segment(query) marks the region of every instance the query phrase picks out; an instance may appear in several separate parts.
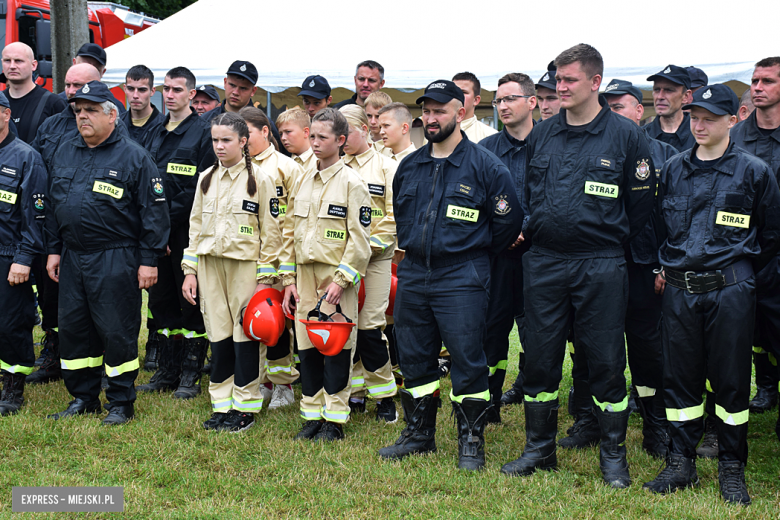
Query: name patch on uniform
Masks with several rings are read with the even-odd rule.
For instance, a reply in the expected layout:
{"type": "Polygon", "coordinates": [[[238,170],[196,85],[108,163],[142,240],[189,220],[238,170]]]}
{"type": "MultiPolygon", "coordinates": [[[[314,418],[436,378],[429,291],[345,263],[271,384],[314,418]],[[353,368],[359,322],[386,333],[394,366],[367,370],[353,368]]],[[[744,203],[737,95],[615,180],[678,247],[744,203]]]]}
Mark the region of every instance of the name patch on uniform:
{"type": "Polygon", "coordinates": [[[477,222],[479,215],[479,210],[468,208],[461,207],[453,205],[448,205],[447,207],[446,216],[450,218],[472,222],[477,222]]]}
{"type": "Polygon", "coordinates": [[[360,217],[359,219],[362,226],[367,227],[371,224],[372,212],[371,208],[366,206],[360,207],[360,217]]]}
{"type": "Polygon", "coordinates": [[[470,195],[471,195],[472,189],[471,187],[462,184],[458,184],[458,191],[465,194],[470,195]]]}
{"type": "Polygon", "coordinates": [[[600,158],[599,161],[600,165],[603,167],[611,168],[612,166],[612,161],[608,159],[602,158],[600,158]]]}
{"type": "Polygon", "coordinates": [[[346,231],[342,230],[325,229],[324,234],[324,238],[328,239],[344,241],[346,238],[346,231]]]}
{"type": "Polygon", "coordinates": [[[717,211],[716,224],[721,225],[742,228],[749,228],[750,215],[745,215],[725,212],[723,211],[717,211]]]}
{"type": "Polygon", "coordinates": [[[269,203],[270,205],[270,214],[275,218],[279,217],[280,212],[279,198],[271,198],[269,203]]]}
{"type": "Polygon", "coordinates": [[[95,180],[93,187],[93,192],[102,193],[110,196],[116,199],[121,199],[123,195],[123,189],[104,182],[99,181],[95,180]]]}
{"type": "Polygon", "coordinates": [[[347,214],[347,207],[337,205],[329,204],[327,215],[334,216],[342,218],[346,218],[347,214]]]}
{"type": "Polygon", "coordinates": [[[109,170],[109,176],[113,177],[117,177],[118,173],[118,172],[113,170],[109,170]]]}
{"type": "Polygon", "coordinates": [[[240,235],[249,236],[253,236],[254,232],[254,228],[252,226],[244,225],[239,225],[238,230],[238,231],[240,235]]]}
{"type": "Polygon", "coordinates": [[[617,198],[619,187],[616,185],[607,184],[590,181],[585,181],[585,193],[591,195],[609,198],[617,198]]]}
{"type": "Polygon", "coordinates": [[[377,208],[372,208],[371,211],[371,217],[374,218],[378,218],[380,219],[384,217],[384,213],[381,209],[377,208]]]}
{"type": "Polygon", "coordinates": [[[0,191],[0,202],[3,202],[11,204],[15,204],[17,199],[17,194],[1,190],[0,191]]]}
{"type": "Polygon", "coordinates": [[[368,187],[369,191],[371,195],[382,196],[386,195],[385,194],[385,186],[380,184],[370,184],[369,182],[368,187]]]}
{"type": "Polygon", "coordinates": [[[168,163],[166,172],[172,174],[180,175],[191,176],[195,175],[197,169],[196,166],[173,163],[168,163]]]}
{"type": "Polygon", "coordinates": [[[277,197],[282,197],[284,193],[283,188],[282,186],[276,186],[276,193],[277,197]]]}
{"type": "Polygon", "coordinates": [[[18,172],[17,168],[12,167],[4,165],[3,164],[0,168],[0,172],[7,175],[12,176],[16,176],[18,172]]]}
{"type": "Polygon", "coordinates": [[[257,202],[247,200],[243,200],[242,203],[242,210],[245,211],[256,214],[258,213],[258,207],[259,207],[257,202]]]}

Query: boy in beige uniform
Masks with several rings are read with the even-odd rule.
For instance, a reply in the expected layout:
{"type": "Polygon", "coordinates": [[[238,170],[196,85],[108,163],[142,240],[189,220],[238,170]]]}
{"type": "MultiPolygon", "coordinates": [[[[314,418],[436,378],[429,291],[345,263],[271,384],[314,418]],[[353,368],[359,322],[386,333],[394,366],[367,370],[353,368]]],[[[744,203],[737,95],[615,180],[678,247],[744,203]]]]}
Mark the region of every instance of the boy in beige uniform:
{"type": "Polygon", "coordinates": [[[483,139],[489,136],[497,133],[497,130],[477,120],[475,110],[481,100],[481,85],[479,80],[473,73],[467,72],[463,72],[455,75],[452,80],[463,92],[465,100],[464,107],[467,111],[464,119],[461,123],[461,129],[472,142],[478,143],[483,139]]]}
{"type": "Polygon", "coordinates": [[[313,346],[301,321],[307,319],[307,313],[316,306],[320,297],[327,294],[327,298],[323,303],[323,312],[332,313],[336,302],[340,304],[345,315],[354,321],[358,315],[357,284],[365,272],[371,253],[369,242],[369,227],[371,223],[371,203],[367,187],[359,175],[338,158],[339,148],[344,142],[349,130],[344,116],[334,109],[326,108],[317,113],[312,121],[311,136],[312,145],[318,156],[318,168],[307,172],[299,178],[288,198],[288,210],[284,228],[284,244],[279,271],[285,287],[283,308],[296,311],[296,329],[301,367],[302,398],[300,405],[301,415],[306,421],[296,438],[329,441],[343,438],[343,425],[349,418],[350,371],[357,333],[351,333],[342,351],[334,356],[325,356],[313,346]]]}
{"type": "Polygon", "coordinates": [[[383,142],[380,132],[378,117],[379,110],[392,102],[391,96],[381,91],[377,91],[372,93],[366,98],[365,107],[364,107],[368,122],[368,127],[370,131],[370,138],[373,146],[376,151],[389,157],[392,152],[388,150],[383,142]]]}
{"type": "Polygon", "coordinates": [[[311,119],[307,112],[301,108],[296,106],[289,109],[279,115],[276,121],[276,125],[280,135],[280,139],[285,148],[291,153],[291,157],[301,168],[304,173],[316,168],[316,157],[313,152],[310,145],[309,138],[311,119]]]}
{"type": "Polygon", "coordinates": [[[398,163],[405,157],[417,149],[411,141],[411,128],[413,119],[411,113],[404,103],[395,102],[387,105],[378,111],[378,119],[380,130],[380,135],[384,143],[384,146],[391,151],[390,157],[398,163]]]}

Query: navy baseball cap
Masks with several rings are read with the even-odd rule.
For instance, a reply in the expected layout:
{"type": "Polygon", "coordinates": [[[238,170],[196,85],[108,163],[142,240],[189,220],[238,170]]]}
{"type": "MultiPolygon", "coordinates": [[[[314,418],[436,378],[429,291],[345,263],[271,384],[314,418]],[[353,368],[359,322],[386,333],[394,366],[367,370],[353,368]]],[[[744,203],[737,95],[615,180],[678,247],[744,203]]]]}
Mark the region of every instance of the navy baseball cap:
{"type": "Polygon", "coordinates": [[[643,95],[640,89],[634,86],[631,82],[614,78],[607,86],[603,92],[604,95],[620,95],[629,94],[633,96],[641,103],[643,99],[643,95]]]}
{"type": "Polygon", "coordinates": [[[715,84],[702,87],[693,94],[693,101],[683,106],[682,110],[688,110],[694,107],[701,107],[711,112],[716,115],[736,115],[739,108],[739,100],[733,90],[724,84],[715,84]]]}
{"type": "Polygon", "coordinates": [[[0,106],[7,108],[10,108],[10,104],[8,99],[4,93],[5,92],[0,91],[0,106]]]}
{"type": "Polygon", "coordinates": [[[311,75],[306,78],[303,83],[300,92],[297,96],[309,96],[318,99],[324,99],[331,95],[331,88],[326,78],[319,75],[311,75]]]}
{"type": "Polygon", "coordinates": [[[691,77],[686,69],[673,65],[669,65],[661,71],[648,77],[646,81],[654,81],[658,79],[665,79],[673,83],[684,86],[686,90],[691,89],[691,77]]]}
{"type": "Polygon", "coordinates": [[[86,84],[76,92],[76,94],[68,101],[72,102],[81,99],[91,101],[97,103],[102,103],[106,101],[114,102],[114,98],[106,85],[99,81],[93,80],[86,84]]]}
{"type": "Polygon", "coordinates": [[[234,61],[229,68],[226,74],[239,76],[249,81],[252,85],[256,85],[259,76],[256,67],[251,62],[245,61],[234,61]]]}
{"type": "Polygon", "coordinates": [[[458,99],[461,103],[465,103],[465,98],[463,92],[454,82],[444,79],[440,79],[429,84],[426,88],[423,95],[416,99],[416,104],[420,104],[426,99],[428,99],[442,103],[446,103],[453,99],[458,99]]]}
{"type": "Polygon", "coordinates": [[[702,69],[692,66],[686,67],[686,69],[690,78],[690,88],[695,89],[708,85],[708,77],[702,69]]]}
{"type": "Polygon", "coordinates": [[[88,57],[94,59],[100,63],[101,65],[105,67],[107,62],[107,57],[106,53],[104,49],[98,45],[93,43],[86,43],[78,50],[77,55],[78,56],[88,57]]]}
{"type": "Polygon", "coordinates": [[[543,88],[547,88],[554,91],[556,90],[557,84],[555,77],[556,73],[556,69],[553,61],[548,66],[548,70],[540,79],[535,85],[537,89],[541,87],[543,88]]]}
{"type": "Polygon", "coordinates": [[[214,86],[208,85],[202,85],[196,88],[196,92],[202,92],[210,98],[217,101],[220,101],[220,97],[217,91],[214,86]]]}

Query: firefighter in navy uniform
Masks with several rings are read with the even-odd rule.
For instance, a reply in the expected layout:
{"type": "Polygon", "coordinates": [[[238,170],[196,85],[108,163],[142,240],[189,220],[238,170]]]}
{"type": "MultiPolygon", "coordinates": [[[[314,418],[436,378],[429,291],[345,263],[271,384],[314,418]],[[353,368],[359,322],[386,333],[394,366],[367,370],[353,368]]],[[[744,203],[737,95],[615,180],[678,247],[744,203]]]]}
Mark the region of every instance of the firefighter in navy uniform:
{"type": "Polygon", "coordinates": [[[17,412],[24,402],[23,395],[26,377],[32,372],[35,359],[32,334],[34,323],[34,298],[30,274],[34,258],[44,253],[43,222],[45,215],[46,170],[39,154],[9,131],[9,123],[11,116],[10,104],[4,93],[0,92],[0,181],[0,272],[7,273],[6,280],[0,282],[0,311],[3,317],[3,326],[0,338],[0,365],[3,389],[0,398],[0,415],[9,415],[17,412]]]}
{"type": "Polygon", "coordinates": [[[401,162],[393,182],[393,199],[399,248],[407,251],[397,270],[398,283],[394,308],[395,330],[400,367],[405,379],[405,388],[400,391],[407,426],[395,444],[379,450],[380,457],[397,460],[408,455],[435,452],[435,419],[440,404],[438,358],[443,340],[452,356],[452,407],[458,423],[459,468],[477,471],[485,466],[484,433],[490,402],[487,359],[482,349],[490,283],[490,255],[497,254],[513,244],[520,234],[523,214],[517,198],[514,179],[505,166],[491,153],[470,141],[458,127],[465,115],[463,91],[450,81],[438,80],[429,85],[416,103],[423,104],[423,118],[428,146],[413,152],[401,162]]]}
{"type": "Polygon", "coordinates": [[[529,475],[538,469],[552,470],[557,466],[556,449],[558,394],[567,333],[571,327],[587,359],[592,398],[601,433],[600,467],[604,481],[615,489],[630,486],[625,440],[629,413],[624,373],[626,362],[624,329],[628,288],[624,244],[641,230],[652,213],[655,183],[647,139],[638,126],[611,112],[605,99],[598,94],[604,62],[596,49],[584,43],[566,50],[556,58],[557,91],[561,98],[561,112],[537,125],[527,140],[525,198],[531,213],[522,233],[534,243],[522,259],[525,305],[525,385],[526,446],[521,457],[501,468],[508,475],[529,475]]]}
{"type": "Polygon", "coordinates": [[[701,396],[709,385],[715,397],[715,412],[718,417],[718,474],[721,493],[726,502],[750,504],[744,471],[748,453],[747,439],[751,372],[751,351],[756,303],[756,284],[754,274],[770,262],[780,249],[780,192],[773,172],[765,162],[735,145],[729,138],[729,129],[735,125],[739,102],[733,91],[725,85],[710,85],[697,91],[685,109],[690,109],[691,124],[697,143],[690,151],[675,156],[664,165],[658,192],[660,259],[664,271],[656,279],[657,290],[663,293],[662,337],[664,358],[664,399],[670,426],[670,448],[665,467],[655,479],[643,486],[658,494],[698,485],[695,449],[703,430],[704,401],[701,396]]]}
{"type": "Polygon", "coordinates": [[[174,397],[184,399],[194,398],[201,390],[201,374],[208,347],[205,326],[199,305],[192,305],[185,300],[182,291],[185,276],[181,267],[184,250],[189,246],[189,222],[198,179],[197,171],[207,171],[215,162],[211,138],[210,125],[189,105],[196,92],[196,77],[185,67],[175,67],[166,74],[163,86],[163,94],[168,111],[165,117],[145,135],[143,145],[150,153],[165,187],[171,229],[168,244],[168,254],[158,261],[158,282],[149,291],[149,308],[156,330],[150,330],[150,343],[159,347],[158,367],[149,383],[138,387],[138,391],[174,391],[174,397]]]}
{"type": "Polygon", "coordinates": [[[665,69],[647,78],[647,81],[653,81],[653,95],[654,107],[657,114],[654,120],[643,128],[649,137],[656,139],[671,145],[680,152],[684,151],[692,147],[696,143],[690,128],[690,116],[682,110],[682,106],[690,92],[691,84],[691,77],[686,69],[673,65],[668,65],[665,69]]]}
{"type": "Polygon", "coordinates": [[[141,290],[152,286],[157,280],[157,260],[164,254],[170,229],[163,182],[148,153],[116,128],[117,117],[108,88],[100,82],[90,81],[72,97],[80,135],[61,143],[51,160],[50,193],[46,224],[48,258],[47,269],[51,278],[60,284],[60,348],[63,378],[69,392],[74,398],[65,411],[49,416],[54,419],[100,411],[101,374],[104,361],[108,380],[106,392],[110,411],[103,424],[122,424],[134,417],[135,381],[139,367],[137,342],[141,319],[141,290]]]}
{"type": "MultiPolygon", "coordinates": [[[[502,392],[508,361],[509,336],[517,319],[521,347],[518,378],[519,382],[512,387],[517,393],[517,388],[521,389],[524,365],[523,342],[523,316],[522,255],[528,248],[528,243],[522,243],[517,247],[503,251],[491,259],[491,286],[484,343],[484,348],[488,363],[491,401],[494,405],[487,422],[501,422],[500,411],[502,392]]],[[[484,138],[479,144],[495,154],[505,165],[513,176],[515,190],[525,215],[528,211],[523,198],[525,179],[525,149],[526,139],[534,127],[533,112],[537,105],[533,80],[525,74],[511,73],[499,78],[494,105],[504,126],[501,132],[484,138]]]]}

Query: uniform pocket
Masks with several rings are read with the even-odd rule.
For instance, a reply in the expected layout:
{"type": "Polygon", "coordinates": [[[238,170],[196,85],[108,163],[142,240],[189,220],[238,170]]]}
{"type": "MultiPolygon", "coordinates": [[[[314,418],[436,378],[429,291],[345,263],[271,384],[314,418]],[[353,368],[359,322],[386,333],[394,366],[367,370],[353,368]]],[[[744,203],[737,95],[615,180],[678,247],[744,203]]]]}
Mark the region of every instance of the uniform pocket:
{"type": "Polygon", "coordinates": [[[195,149],[177,149],[166,165],[166,172],[180,184],[189,182],[191,178],[195,177],[197,173],[197,155],[195,149]]]}
{"type": "Polygon", "coordinates": [[[713,238],[721,238],[741,240],[748,235],[751,222],[751,214],[753,202],[753,197],[738,191],[719,191],[716,195],[713,209],[714,217],[709,224],[713,238]]]}
{"type": "Polygon", "coordinates": [[[529,208],[531,211],[543,203],[544,198],[546,177],[550,161],[550,155],[544,154],[539,154],[532,157],[529,163],[526,175],[526,181],[530,191],[529,204],[529,208]]]}
{"type": "Polygon", "coordinates": [[[596,156],[589,159],[589,165],[587,173],[585,177],[583,190],[586,196],[584,200],[586,204],[600,208],[611,208],[615,206],[620,195],[620,183],[622,175],[622,165],[618,164],[614,158],[603,156],[596,156]]]}
{"type": "Polygon", "coordinates": [[[394,217],[397,226],[411,225],[413,223],[416,209],[416,199],[418,188],[418,182],[413,181],[411,182],[405,182],[398,193],[395,193],[394,206],[394,217]]]}
{"type": "Polygon", "coordinates": [[[76,168],[55,168],[51,174],[50,187],[50,191],[49,195],[52,203],[56,206],[58,204],[65,204],[68,200],[72,180],[75,174],[76,168]]]}
{"type": "Polygon", "coordinates": [[[485,200],[484,191],[474,186],[462,183],[447,183],[445,187],[444,206],[444,214],[445,218],[441,220],[443,226],[451,226],[462,227],[473,226],[478,222],[485,200]]]}
{"type": "Polygon", "coordinates": [[[317,217],[317,241],[332,247],[344,247],[347,237],[347,213],[348,209],[346,203],[334,201],[323,201],[320,207],[317,217]]]}
{"type": "Polygon", "coordinates": [[[0,170],[0,212],[5,213],[11,211],[18,201],[18,195],[17,193],[19,181],[19,176],[22,173],[17,171],[14,175],[4,173],[0,170]]]}
{"type": "Polygon", "coordinates": [[[690,226],[690,215],[688,209],[688,196],[665,197],[662,202],[662,211],[664,222],[668,236],[668,241],[673,244],[678,244],[683,241],[690,226]]]}
{"type": "Polygon", "coordinates": [[[99,169],[95,173],[91,188],[91,199],[96,205],[117,208],[126,208],[132,195],[129,189],[129,173],[125,171],[113,169],[99,169]]]}

